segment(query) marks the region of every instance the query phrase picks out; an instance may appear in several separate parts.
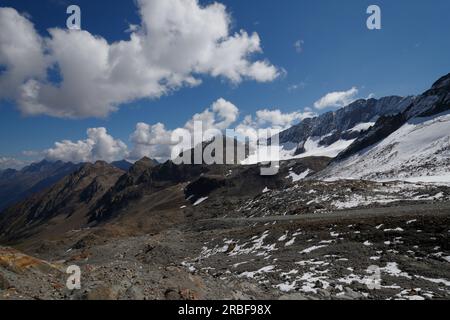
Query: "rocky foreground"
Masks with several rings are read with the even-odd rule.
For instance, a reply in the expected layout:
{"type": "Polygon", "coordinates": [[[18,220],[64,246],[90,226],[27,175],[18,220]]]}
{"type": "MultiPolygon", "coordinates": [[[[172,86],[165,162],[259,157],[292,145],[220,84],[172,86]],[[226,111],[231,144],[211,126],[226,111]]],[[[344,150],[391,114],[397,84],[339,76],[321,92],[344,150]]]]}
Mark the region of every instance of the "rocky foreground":
{"type": "Polygon", "coordinates": [[[153,193],[139,200],[139,213],[132,215],[133,205],[116,221],[85,228],[71,230],[53,239],[36,237],[15,245],[16,249],[4,247],[0,248],[0,299],[9,299],[227,299],[450,299],[450,192],[448,187],[422,184],[357,182],[353,181],[329,182],[300,181],[282,191],[265,188],[258,195],[249,197],[220,197],[224,190],[218,189],[203,197],[194,200],[186,194],[186,189],[196,189],[184,184],[171,188],[171,193],[153,193]],[[81,290],[70,290],[65,286],[69,275],[64,272],[70,264],[81,267],[81,290]]]}

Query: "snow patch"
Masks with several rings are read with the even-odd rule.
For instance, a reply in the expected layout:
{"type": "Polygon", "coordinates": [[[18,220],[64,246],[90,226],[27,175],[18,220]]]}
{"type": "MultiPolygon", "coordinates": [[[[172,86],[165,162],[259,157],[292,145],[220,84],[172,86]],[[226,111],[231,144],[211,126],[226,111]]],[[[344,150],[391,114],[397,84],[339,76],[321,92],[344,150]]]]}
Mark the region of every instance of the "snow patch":
{"type": "Polygon", "coordinates": [[[293,183],[300,181],[304,179],[310,174],[311,170],[309,169],[307,169],[307,170],[300,174],[296,174],[295,172],[290,172],[289,176],[285,177],[288,179],[291,178],[293,183]]]}
{"type": "Polygon", "coordinates": [[[197,206],[199,205],[208,199],[208,197],[204,197],[199,199],[193,204],[193,206],[197,206]]]}
{"type": "Polygon", "coordinates": [[[302,254],[307,254],[313,252],[311,251],[315,251],[319,249],[327,247],[327,245],[319,245],[317,246],[313,246],[303,250],[303,251],[299,252],[302,254]]]}

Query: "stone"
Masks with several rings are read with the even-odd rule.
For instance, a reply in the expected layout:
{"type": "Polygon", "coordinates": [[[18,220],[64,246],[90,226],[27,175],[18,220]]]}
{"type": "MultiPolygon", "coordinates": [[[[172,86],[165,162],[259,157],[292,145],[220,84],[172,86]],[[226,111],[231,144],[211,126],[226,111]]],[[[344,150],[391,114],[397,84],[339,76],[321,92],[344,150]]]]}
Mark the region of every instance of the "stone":
{"type": "Polygon", "coordinates": [[[363,295],[359,293],[348,287],[346,287],[345,290],[345,295],[350,298],[353,299],[360,299],[364,296],[363,295]]]}
{"type": "Polygon", "coordinates": [[[129,298],[133,300],[145,300],[145,297],[142,290],[138,287],[137,286],[133,286],[129,288],[126,293],[129,298]]]}
{"type": "Polygon", "coordinates": [[[6,290],[12,287],[11,286],[11,285],[7,278],[0,272],[0,290],[6,290]]]}
{"type": "Polygon", "coordinates": [[[119,294],[118,290],[116,288],[112,287],[103,286],[99,286],[91,290],[85,295],[85,299],[88,300],[118,300],[119,294]]]}

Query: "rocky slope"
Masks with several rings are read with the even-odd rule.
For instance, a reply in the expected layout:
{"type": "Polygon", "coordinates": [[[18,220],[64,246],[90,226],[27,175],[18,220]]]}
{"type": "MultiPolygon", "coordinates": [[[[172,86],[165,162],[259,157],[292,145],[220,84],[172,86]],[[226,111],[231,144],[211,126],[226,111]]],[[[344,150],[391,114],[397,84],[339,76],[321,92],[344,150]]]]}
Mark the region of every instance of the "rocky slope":
{"type": "Polygon", "coordinates": [[[57,237],[59,235],[70,230],[75,229],[87,224],[88,217],[86,215],[90,208],[103,194],[107,192],[124,173],[123,171],[103,162],[98,162],[94,164],[85,164],[75,172],[64,178],[50,188],[40,192],[28,199],[20,203],[5,210],[0,217],[0,239],[14,241],[30,237],[34,234],[44,235],[57,237]]]}
{"type": "MultiPolygon", "coordinates": [[[[0,298],[49,299],[398,299],[406,300],[450,299],[450,185],[400,181],[324,180],[355,172],[366,178],[402,177],[402,173],[419,174],[444,174],[449,172],[449,96],[450,74],[434,84],[431,90],[415,98],[391,98],[363,101],[321,118],[322,123],[305,130],[304,152],[299,158],[281,162],[277,176],[260,176],[260,165],[176,165],[170,161],[160,164],[144,157],[125,172],[104,163],[88,164],[48,189],[9,209],[0,218],[0,245],[13,245],[16,249],[0,248],[0,298]],[[73,263],[82,269],[82,290],[68,291],[60,271],[73,263]],[[328,157],[307,157],[310,146],[337,151],[343,140],[354,143],[333,162],[328,157]],[[358,133],[346,140],[345,134],[358,133]]],[[[292,129],[290,140],[296,139],[296,150],[302,142],[302,134],[292,129]]]]}
{"type": "Polygon", "coordinates": [[[450,73],[436,82],[431,89],[416,98],[412,104],[403,112],[394,116],[381,117],[370,130],[359,138],[347,149],[338,156],[331,167],[321,174],[321,176],[336,179],[342,178],[383,179],[408,178],[417,178],[431,181],[450,180],[450,73]]]}
{"type": "MultiPolygon", "coordinates": [[[[123,218],[130,222],[131,229],[143,219],[148,210],[160,210],[161,199],[171,199],[180,203],[179,207],[169,207],[167,214],[171,214],[186,203],[193,204],[201,198],[205,198],[214,193],[225,199],[244,196],[251,197],[261,193],[264,189],[281,188],[321,170],[329,163],[330,158],[315,158],[301,159],[282,164],[279,174],[275,176],[261,176],[259,165],[242,166],[238,165],[176,165],[171,161],[160,164],[146,157],[137,162],[126,172],[103,162],[84,165],[76,172],[64,178],[49,189],[43,191],[20,203],[5,210],[0,218],[0,239],[9,242],[18,242],[50,237],[57,238],[69,231],[103,224],[114,223],[123,218]]],[[[153,221],[155,225],[161,224],[153,221]]]]}
{"type": "Polygon", "coordinates": [[[80,165],[58,161],[59,162],[50,162],[45,160],[26,167],[19,171],[10,169],[0,172],[0,211],[10,205],[17,203],[31,195],[49,187],[64,177],[72,173],[78,169],[80,165]]]}
{"type": "MultiPolygon", "coordinates": [[[[76,164],[68,162],[42,160],[42,161],[34,163],[20,170],[8,169],[0,171],[0,212],[8,207],[17,203],[39,192],[48,188],[63,178],[74,172],[84,165],[83,163],[76,164]]],[[[111,165],[124,171],[128,171],[132,164],[125,160],[112,162],[111,165]]]]}
{"type": "Polygon", "coordinates": [[[450,188],[415,184],[339,182],[331,183],[299,181],[293,185],[269,191],[264,190],[255,196],[229,197],[226,204],[220,201],[220,193],[210,193],[207,199],[193,204],[185,198],[183,190],[179,185],[164,192],[157,191],[128,206],[127,213],[106,224],[71,231],[55,239],[46,240],[28,247],[29,256],[8,248],[0,248],[0,299],[166,299],[187,300],[210,299],[399,299],[403,300],[450,299],[449,247],[450,223],[449,208],[450,188]],[[70,291],[65,286],[67,275],[60,272],[70,265],[81,267],[81,290],[70,291]],[[337,203],[349,203],[347,197],[357,200],[350,211],[337,203]],[[397,203],[381,203],[388,194],[397,199],[397,203]],[[125,226],[131,227],[134,222],[134,230],[142,229],[140,233],[123,232],[125,226]],[[416,204],[407,200],[414,194],[416,204]],[[316,201],[308,208],[304,205],[312,200],[316,201]],[[333,199],[327,199],[326,194],[335,195],[333,199]],[[308,190],[316,190],[304,198],[308,190]],[[291,209],[287,216],[284,206],[291,209]],[[370,285],[379,285],[375,290],[370,285]]]}
{"type": "Polygon", "coordinates": [[[395,96],[391,96],[378,99],[359,100],[335,112],[329,112],[317,117],[303,120],[301,123],[285,131],[280,134],[280,143],[284,149],[284,154],[282,158],[287,158],[297,156],[317,156],[322,155],[334,157],[341,151],[347,147],[364,132],[374,125],[378,118],[398,114],[405,110],[415,98],[411,97],[404,98],[395,96]]]}

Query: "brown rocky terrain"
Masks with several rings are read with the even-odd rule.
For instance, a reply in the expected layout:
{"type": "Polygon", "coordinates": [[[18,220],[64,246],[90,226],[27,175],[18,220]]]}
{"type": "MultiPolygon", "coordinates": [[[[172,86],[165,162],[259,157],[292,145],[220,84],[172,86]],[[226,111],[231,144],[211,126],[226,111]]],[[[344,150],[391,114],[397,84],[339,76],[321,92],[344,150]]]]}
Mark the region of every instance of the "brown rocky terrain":
{"type": "Polygon", "coordinates": [[[331,299],[450,299],[449,243],[450,229],[450,187],[443,185],[397,182],[334,181],[326,182],[306,179],[325,166],[329,160],[324,157],[282,162],[279,175],[271,177],[259,176],[259,166],[175,166],[170,163],[156,164],[146,158],[139,162],[126,173],[102,163],[88,166],[43,193],[28,200],[28,204],[9,210],[2,219],[3,247],[0,251],[0,298],[7,299],[331,299]],[[75,264],[81,268],[81,290],[67,290],[65,268],[75,264]],[[25,208],[56,208],[37,211],[25,208]],[[379,286],[375,289],[369,288],[372,283],[379,286]]]}
{"type": "Polygon", "coordinates": [[[9,242],[20,241],[31,238],[35,241],[42,239],[57,238],[66,232],[86,225],[88,221],[87,212],[99,199],[102,195],[110,189],[124,172],[104,162],[98,162],[94,164],[86,164],[74,173],[67,176],[48,189],[34,195],[26,200],[3,211],[0,217],[0,238],[9,242]]]}

